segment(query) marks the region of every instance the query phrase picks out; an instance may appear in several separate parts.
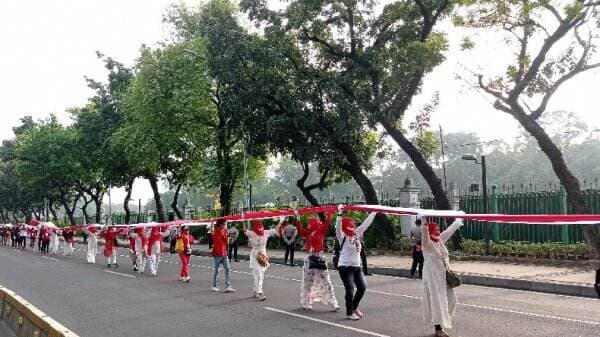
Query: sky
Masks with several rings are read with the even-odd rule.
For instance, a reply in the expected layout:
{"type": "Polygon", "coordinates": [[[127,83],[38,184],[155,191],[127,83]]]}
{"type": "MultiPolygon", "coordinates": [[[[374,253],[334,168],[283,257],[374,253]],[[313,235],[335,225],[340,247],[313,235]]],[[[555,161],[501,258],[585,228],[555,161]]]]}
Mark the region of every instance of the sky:
{"type": "MultiPolygon", "coordinates": [[[[141,44],[151,45],[166,38],[168,32],[161,18],[173,0],[36,0],[5,0],[0,2],[0,41],[2,48],[0,55],[0,139],[13,138],[12,129],[23,116],[30,115],[35,119],[44,119],[54,112],[63,123],[70,123],[65,109],[83,105],[93,93],[86,86],[84,76],[104,81],[106,74],[102,65],[95,55],[97,50],[128,65],[134,64],[141,44]]],[[[427,77],[421,95],[416,98],[407,119],[409,121],[421,105],[428,101],[435,91],[440,91],[440,105],[432,117],[432,126],[442,125],[445,133],[458,131],[477,132],[483,140],[499,139],[512,140],[519,132],[518,124],[509,116],[492,108],[490,100],[461,80],[455,78],[457,73],[464,73],[466,68],[491,74],[501,72],[503,64],[510,56],[503,44],[492,36],[483,34],[475,37],[478,51],[469,53],[461,52],[458,47],[463,32],[457,31],[451,39],[446,62],[427,77]]],[[[579,76],[559,90],[550,104],[549,110],[563,109],[573,111],[592,128],[600,128],[600,122],[598,86],[600,73],[596,71],[579,76]]],[[[146,199],[152,196],[146,182],[138,181],[134,187],[133,199],[146,199]]],[[[123,191],[114,191],[114,198],[122,201],[123,191]]],[[[188,5],[197,5],[197,1],[187,0],[188,5]]]]}

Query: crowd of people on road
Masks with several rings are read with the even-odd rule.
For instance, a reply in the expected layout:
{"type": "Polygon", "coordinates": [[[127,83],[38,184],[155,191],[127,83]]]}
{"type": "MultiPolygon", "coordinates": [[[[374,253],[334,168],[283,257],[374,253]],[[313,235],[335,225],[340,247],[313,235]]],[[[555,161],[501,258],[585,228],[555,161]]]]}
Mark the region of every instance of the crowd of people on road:
{"type": "MultiPolygon", "coordinates": [[[[250,248],[249,265],[253,281],[253,296],[261,301],[266,300],[264,285],[265,275],[270,265],[267,253],[267,244],[270,238],[276,237],[283,241],[285,252],[284,263],[295,267],[294,256],[297,237],[305,238],[305,253],[300,290],[300,306],[306,310],[313,310],[314,302],[320,302],[334,311],[342,310],[336,297],[325,255],[325,241],[335,213],[311,215],[304,226],[300,216],[296,211],[295,216],[280,217],[277,225],[272,229],[265,229],[262,220],[244,221],[241,232],[234,226],[228,229],[226,220],[220,219],[208,226],[213,262],[212,290],[216,292],[233,293],[230,260],[238,261],[237,251],[241,234],[247,237],[250,248]],[[219,275],[222,269],[224,287],[219,287],[219,275]]],[[[451,317],[456,309],[456,297],[447,280],[449,260],[445,243],[463,224],[458,218],[441,234],[439,226],[428,219],[418,219],[409,233],[414,256],[411,277],[422,278],[423,291],[422,302],[424,318],[434,327],[434,337],[448,336],[444,330],[452,328],[451,317]]],[[[87,251],[86,256],[87,263],[94,264],[98,253],[99,237],[104,239],[103,253],[108,268],[118,268],[117,255],[118,235],[126,235],[129,240],[129,250],[133,271],[143,274],[148,263],[151,276],[157,276],[164,241],[169,242],[169,252],[178,254],[180,261],[179,281],[190,283],[190,260],[192,253],[192,244],[197,241],[190,233],[189,226],[137,226],[127,230],[113,226],[102,227],[91,225],[81,228],[86,236],[87,251]]],[[[369,275],[366,264],[363,240],[377,213],[372,212],[358,226],[354,219],[344,214],[344,207],[340,204],[335,224],[336,244],[333,261],[344,287],[345,314],[348,319],[354,321],[362,319],[365,315],[360,308],[360,303],[365,294],[367,286],[365,275],[369,275]]],[[[73,256],[74,234],[73,228],[58,229],[39,222],[35,226],[22,224],[15,226],[3,225],[0,229],[1,244],[25,250],[27,237],[30,241],[30,247],[34,247],[37,239],[40,252],[58,254],[59,236],[63,238],[63,256],[73,256]]]]}

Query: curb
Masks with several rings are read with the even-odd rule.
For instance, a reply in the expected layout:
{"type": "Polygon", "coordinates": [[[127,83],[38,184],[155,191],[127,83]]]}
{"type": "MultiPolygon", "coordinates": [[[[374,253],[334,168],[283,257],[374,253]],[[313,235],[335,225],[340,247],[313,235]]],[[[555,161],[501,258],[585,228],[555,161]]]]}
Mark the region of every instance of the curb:
{"type": "MultiPolygon", "coordinates": [[[[536,281],[508,278],[503,278],[486,275],[481,275],[465,273],[460,273],[464,285],[465,284],[476,285],[489,287],[519,290],[580,297],[597,298],[597,294],[592,286],[536,281]]],[[[371,266],[368,270],[374,274],[381,275],[399,277],[410,278],[410,270],[398,268],[381,267],[371,266]]],[[[193,255],[204,256],[212,256],[209,251],[193,250],[193,255]]],[[[284,259],[280,257],[272,257],[269,262],[277,264],[284,264],[284,259]]],[[[238,254],[238,260],[249,261],[249,254],[238,254]]],[[[332,268],[330,262],[328,268],[332,268]]],[[[300,262],[299,266],[303,265],[300,262]]]]}
{"type": "Polygon", "coordinates": [[[31,336],[36,337],[78,337],[78,336],[15,293],[12,291],[0,285],[0,322],[4,322],[8,328],[14,332],[17,337],[27,337],[31,336]]]}

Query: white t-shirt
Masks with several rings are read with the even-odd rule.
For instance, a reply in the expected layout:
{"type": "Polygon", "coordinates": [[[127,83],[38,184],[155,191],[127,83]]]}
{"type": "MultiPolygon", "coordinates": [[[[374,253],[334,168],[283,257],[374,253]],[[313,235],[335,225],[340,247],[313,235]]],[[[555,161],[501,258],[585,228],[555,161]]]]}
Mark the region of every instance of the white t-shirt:
{"type": "Polygon", "coordinates": [[[360,267],[361,265],[360,252],[362,248],[361,240],[365,232],[371,224],[377,213],[370,213],[360,226],[356,228],[355,233],[352,237],[348,237],[342,230],[342,217],[338,216],[336,220],[336,233],[338,241],[342,246],[338,262],[338,266],[349,266],[360,267]]]}

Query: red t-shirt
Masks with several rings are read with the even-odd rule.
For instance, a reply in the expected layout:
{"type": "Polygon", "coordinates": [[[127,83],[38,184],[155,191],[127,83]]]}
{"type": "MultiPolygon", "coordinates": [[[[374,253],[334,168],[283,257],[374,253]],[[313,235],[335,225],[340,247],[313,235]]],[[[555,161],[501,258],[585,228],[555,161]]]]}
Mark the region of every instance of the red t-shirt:
{"type": "Polygon", "coordinates": [[[213,246],[212,255],[216,257],[223,257],[228,255],[227,249],[228,237],[228,232],[224,226],[220,228],[215,228],[212,234],[212,238],[213,246]]]}

